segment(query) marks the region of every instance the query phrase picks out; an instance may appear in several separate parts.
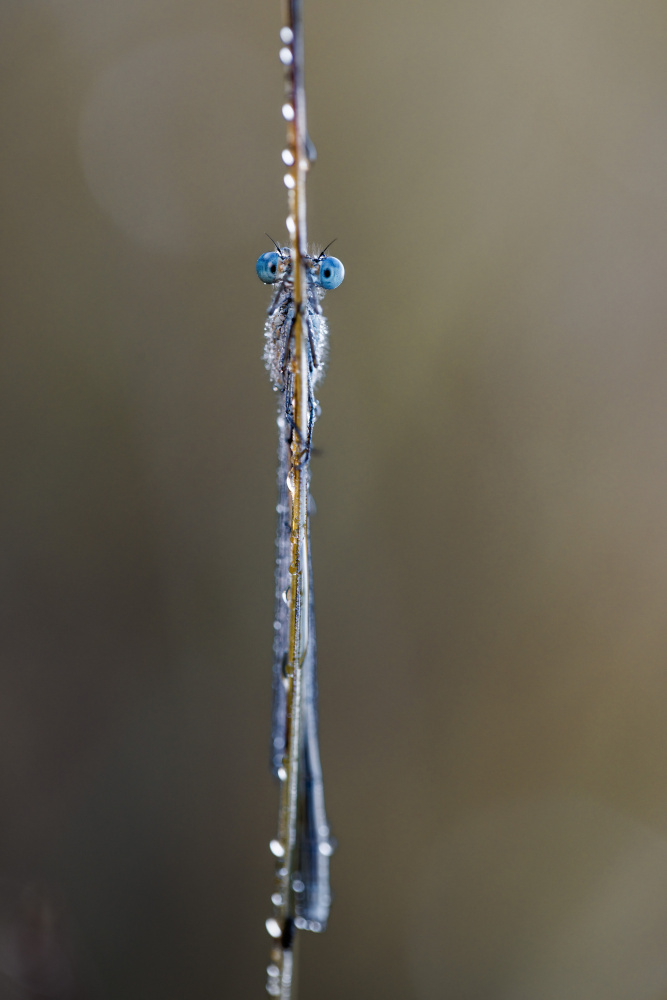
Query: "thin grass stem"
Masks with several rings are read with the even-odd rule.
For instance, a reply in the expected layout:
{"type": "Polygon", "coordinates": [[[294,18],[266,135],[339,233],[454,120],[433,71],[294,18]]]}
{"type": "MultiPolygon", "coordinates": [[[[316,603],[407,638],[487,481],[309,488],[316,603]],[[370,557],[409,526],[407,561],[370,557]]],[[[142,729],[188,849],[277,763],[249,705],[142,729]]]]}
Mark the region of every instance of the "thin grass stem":
{"type": "Polygon", "coordinates": [[[333,850],[325,808],[317,729],[316,643],[309,528],[309,490],[312,429],[320,408],[313,391],[323,374],[328,332],[320,303],[326,289],[335,288],[344,278],[343,264],[323,251],[314,257],[307,253],[306,176],[315,153],[307,132],[304,80],[302,0],[285,0],[280,57],[285,67],[285,101],[282,112],[287,124],[287,143],[283,156],[289,211],[286,223],[291,245],[260,255],[256,269],[261,280],[276,287],[266,322],[265,360],[279,398],[278,528],[276,546],[276,582],[272,748],[272,768],[281,782],[277,838],[270,843],[276,862],[272,900],[275,909],[266,926],[273,939],[267,982],[268,994],[288,1000],[296,997],[296,943],[298,930],[322,931],[326,926],[330,906],[329,858],[333,850]]]}

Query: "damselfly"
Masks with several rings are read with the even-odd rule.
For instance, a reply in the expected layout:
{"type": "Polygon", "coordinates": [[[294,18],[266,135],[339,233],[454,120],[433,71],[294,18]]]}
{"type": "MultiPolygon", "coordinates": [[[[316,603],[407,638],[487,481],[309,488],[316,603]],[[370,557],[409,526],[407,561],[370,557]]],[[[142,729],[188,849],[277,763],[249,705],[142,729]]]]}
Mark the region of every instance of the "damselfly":
{"type": "MultiPolygon", "coordinates": [[[[301,554],[302,569],[307,583],[307,603],[292,609],[294,568],[292,561],[293,497],[293,468],[295,455],[304,484],[307,504],[312,428],[320,410],[314,390],[323,376],[327,353],[328,329],[320,304],[325,291],[337,287],[345,277],[342,262],[324,252],[303,258],[307,294],[301,310],[307,368],[304,381],[307,409],[305,437],[296,419],[294,393],[295,344],[293,333],[296,312],[291,249],[276,246],[276,250],[261,255],[256,264],[259,279],[276,286],[265,325],[265,362],[279,400],[278,486],[273,663],[273,701],[271,762],[273,773],[283,782],[287,779],[288,703],[287,697],[290,662],[290,612],[296,611],[304,638],[303,648],[299,773],[296,816],[295,846],[290,885],[285,885],[284,869],[285,846],[280,840],[272,841],[272,849],[277,856],[279,889],[272,898],[283,919],[279,922],[273,917],[276,928],[291,933],[290,927],[320,931],[325,928],[330,906],[329,858],[333,850],[325,808],[318,739],[315,621],[308,517],[306,532],[306,552],[301,554]],[[285,889],[292,902],[282,906],[285,889]]],[[[300,589],[296,587],[296,602],[302,601],[300,589]]]]}

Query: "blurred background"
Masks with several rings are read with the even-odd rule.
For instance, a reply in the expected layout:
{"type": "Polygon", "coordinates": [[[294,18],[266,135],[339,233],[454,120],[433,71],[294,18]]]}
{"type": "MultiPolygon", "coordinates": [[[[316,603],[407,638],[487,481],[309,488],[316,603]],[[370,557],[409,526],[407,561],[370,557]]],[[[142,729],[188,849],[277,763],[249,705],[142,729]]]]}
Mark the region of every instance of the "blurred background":
{"type": "MultiPolygon", "coordinates": [[[[331,864],[335,902],[327,934],[302,938],[301,999],[662,1000],[667,997],[667,337],[667,7],[656,0],[427,0],[417,3],[306,0],[306,50],[310,131],[320,156],[311,174],[309,234],[316,249],[334,238],[348,277],[325,301],[331,332],[331,360],[315,434],[313,546],[320,660],[322,750],[330,818],[340,846],[331,864]]],[[[268,773],[275,508],[275,398],[261,360],[268,293],[254,275],[257,256],[285,238],[278,0],[3,0],[0,9],[0,258],[2,521],[0,690],[0,1000],[264,996],[277,791],[268,773]]]]}

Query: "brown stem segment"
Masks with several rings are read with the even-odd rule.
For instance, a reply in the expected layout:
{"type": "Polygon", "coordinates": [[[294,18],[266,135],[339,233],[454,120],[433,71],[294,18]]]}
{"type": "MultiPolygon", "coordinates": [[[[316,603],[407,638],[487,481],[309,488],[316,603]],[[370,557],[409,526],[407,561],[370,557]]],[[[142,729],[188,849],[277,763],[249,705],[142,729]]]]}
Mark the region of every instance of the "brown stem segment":
{"type": "Polygon", "coordinates": [[[287,123],[287,144],[294,161],[290,167],[288,227],[292,262],[294,314],[291,359],[291,409],[296,427],[292,434],[288,488],[290,499],[290,574],[289,661],[285,667],[287,715],[286,738],[281,781],[276,869],[274,888],[275,912],[269,928],[275,939],[271,957],[269,992],[283,1000],[294,1000],[296,975],[293,877],[295,872],[298,803],[303,737],[303,665],[308,643],[309,582],[308,577],[308,500],[309,478],[308,463],[303,461],[303,449],[309,433],[307,335],[303,320],[307,293],[304,259],[307,245],[306,210],[306,176],[309,166],[303,64],[302,0],[284,0],[284,27],[281,36],[286,49],[291,49],[292,59],[286,63],[286,101],[284,112],[287,123]]]}

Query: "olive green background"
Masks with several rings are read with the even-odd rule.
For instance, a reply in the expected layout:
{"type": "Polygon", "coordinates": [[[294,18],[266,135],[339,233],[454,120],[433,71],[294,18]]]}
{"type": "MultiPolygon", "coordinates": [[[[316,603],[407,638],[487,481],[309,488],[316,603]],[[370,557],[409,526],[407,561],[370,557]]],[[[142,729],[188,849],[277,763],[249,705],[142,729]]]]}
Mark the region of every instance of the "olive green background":
{"type": "MultiPolygon", "coordinates": [[[[302,936],[301,1000],[664,1000],[667,996],[667,58],[667,7],[656,0],[306,1],[306,70],[310,128],[319,156],[309,182],[309,232],[317,249],[336,236],[347,279],[327,300],[332,357],[315,434],[313,545],[320,659],[322,749],[329,814],[340,845],[331,865],[335,898],[328,932],[302,936]]],[[[275,399],[261,361],[267,291],[255,277],[255,259],[285,232],[278,0],[2,0],[0,7],[0,361],[2,560],[0,687],[0,998],[250,998],[263,996],[277,791],[268,773],[275,469],[275,399]]]]}

